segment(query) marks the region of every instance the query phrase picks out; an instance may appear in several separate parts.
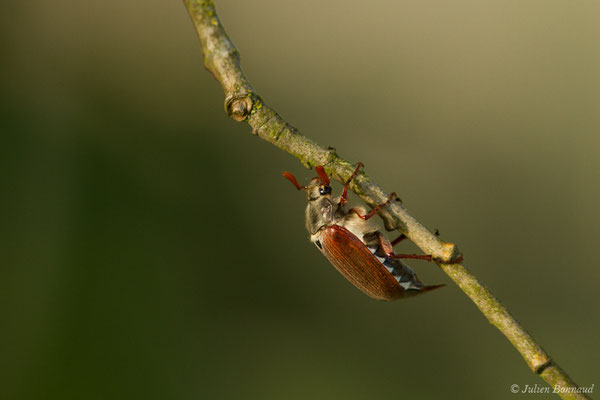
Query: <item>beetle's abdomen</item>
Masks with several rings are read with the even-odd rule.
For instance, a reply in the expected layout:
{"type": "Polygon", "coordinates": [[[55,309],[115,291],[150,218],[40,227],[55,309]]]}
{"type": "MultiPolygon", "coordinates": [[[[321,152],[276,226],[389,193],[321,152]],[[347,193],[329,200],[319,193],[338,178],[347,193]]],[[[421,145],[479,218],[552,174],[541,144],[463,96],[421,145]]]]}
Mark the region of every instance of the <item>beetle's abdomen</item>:
{"type": "Polygon", "coordinates": [[[356,287],[369,296],[375,299],[389,301],[423,292],[435,288],[425,286],[414,276],[411,287],[408,291],[399,283],[397,278],[386,267],[360,239],[343,227],[338,225],[332,225],[324,230],[320,236],[319,240],[322,252],[341,274],[356,287]]]}

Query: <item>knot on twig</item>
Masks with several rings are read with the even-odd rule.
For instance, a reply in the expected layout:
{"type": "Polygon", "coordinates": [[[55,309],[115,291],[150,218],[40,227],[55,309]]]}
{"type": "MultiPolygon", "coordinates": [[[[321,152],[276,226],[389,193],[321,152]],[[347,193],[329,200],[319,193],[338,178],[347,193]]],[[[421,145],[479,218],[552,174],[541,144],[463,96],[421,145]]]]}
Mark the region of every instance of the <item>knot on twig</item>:
{"type": "Polygon", "coordinates": [[[553,361],[550,359],[547,360],[547,361],[540,365],[536,367],[534,367],[534,371],[536,374],[540,375],[548,368],[553,365],[553,361]]]}
{"type": "Polygon", "coordinates": [[[434,257],[434,262],[442,264],[457,264],[463,262],[463,256],[460,252],[458,248],[454,243],[444,242],[440,240],[441,244],[438,255],[434,257]]]}
{"type": "Polygon", "coordinates": [[[241,122],[245,120],[250,114],[253,106],[252,93],[245,93],[243,94],[239,94],[231,95],[226,98],[225,104],[225,108],[229,116],[235,120],[241,122]]]}

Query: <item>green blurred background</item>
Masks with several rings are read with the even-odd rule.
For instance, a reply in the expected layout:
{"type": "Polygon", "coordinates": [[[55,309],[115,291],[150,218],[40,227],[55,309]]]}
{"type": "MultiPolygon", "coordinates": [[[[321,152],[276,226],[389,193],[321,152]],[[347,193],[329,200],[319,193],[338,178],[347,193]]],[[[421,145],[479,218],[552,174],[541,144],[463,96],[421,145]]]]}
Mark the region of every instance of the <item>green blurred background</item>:
{"type": "MultiPolygon", "coordinates": [[[[254,399],[483,398],[492,399],[546,397],[551,395],[511,395],[509,385],[544,384],[528,370],[518,353],[436,266],[423,262],[411,263],[425,282],[450,284],[427,296],[388,304],[373,301],[348,284],[310,244],[303,226],[304,199],[279,173],[289,169],[303,181],[313,176],[297,160],[251,135],[247,126],[225,116],[222,90],[203,66],[199,41],[182,1],[57,1],[10,2],[2,5],[0,83],[2,89],[0,167],[1,360],[0,398],[7,399],[254,399]]],[[[413,215],[461,247],[468,265],[581,386],[600,385],[598,336],[600,200],[600,4],[594,1],[378,1],[222,1],[215,2],[223,23],[240,50],[245,71],[262,98],[302,132],[354,162],[363,161],[368,172],[388,191],[396,190],[413,215]]],[[[406,243],[401,252],[416,250],[406,243]]]]}

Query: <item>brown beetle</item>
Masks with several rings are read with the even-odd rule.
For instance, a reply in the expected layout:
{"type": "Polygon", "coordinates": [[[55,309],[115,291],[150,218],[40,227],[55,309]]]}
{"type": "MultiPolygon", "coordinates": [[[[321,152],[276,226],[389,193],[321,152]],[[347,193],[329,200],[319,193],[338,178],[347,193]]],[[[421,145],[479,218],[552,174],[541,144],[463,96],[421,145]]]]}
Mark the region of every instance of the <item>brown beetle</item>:
{"type": "Polygon", "coordinates": [[[393,245],[403,239],[403,235],[391,242],[374,226],[368,220],[397,196],[393,192],[388,200],[367,213],[363,207],[357,207],[345,210],[344,206],[347,201],[347,193],[350,182],[356,176],[363,165],[359,163],[353,174],[346,182],[339,198],[332,198],[330,181],[322,165],[314,168],[319,176],[312,179],[307,186],[300,186],[294,176],[288,172],[283,172],[283,176],[290,180],[298,190],[306,189],[308,201],[306,209],[306,227],[310,235],[310,239],[341,274],[356,287],[369,296],[375,299],[389,301],[416,295],[438,288],[445,285],[425,286],[408,266],[399,259],[404,258],[432,260],[431,256],[425,255],[397,254],[393,253],[393,245]]]}

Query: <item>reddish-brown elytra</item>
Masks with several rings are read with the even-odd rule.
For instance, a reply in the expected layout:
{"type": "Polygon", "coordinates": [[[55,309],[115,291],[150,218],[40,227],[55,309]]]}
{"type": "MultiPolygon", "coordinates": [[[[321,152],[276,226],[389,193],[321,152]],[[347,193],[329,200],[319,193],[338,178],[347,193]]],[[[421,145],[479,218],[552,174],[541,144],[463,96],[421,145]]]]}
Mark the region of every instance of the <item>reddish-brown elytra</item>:
{"type": "Polygon", "coordinates": [[[431,260],[431,255],[394,254],[393,245],[403,239],[402,235],[391,243],[379,230],[367,221],[397,196],[393,192],[387,201],[367,213],[364,208],[356,207],[345,211],[344,206],[347,201],[347,193],[350,182],[354,179],[363,165],[359,163],[354,172],[346,182],[340,198],[332,199],[330,181],[322,166],[315,167],[318,177],[312,179],[308,185],[300,186],[294,176],[288,172],[283,172],[283,176],[290,180],[298,190],[305,189],[307,193],[308,203],[306,210],[306,227],[310,235],[310,239],[341,274],[356,287],[369,296],[378,300],[390,301],[423,293],[445,285],[426,286],[422,283],[412,269],[402,262],[400,258],[411,258],[431,260]]]}

